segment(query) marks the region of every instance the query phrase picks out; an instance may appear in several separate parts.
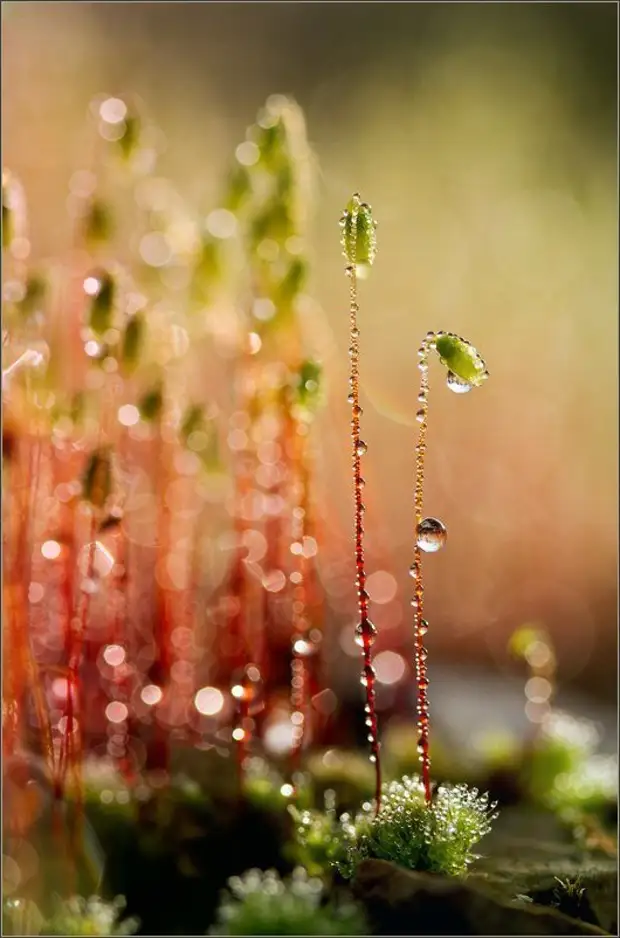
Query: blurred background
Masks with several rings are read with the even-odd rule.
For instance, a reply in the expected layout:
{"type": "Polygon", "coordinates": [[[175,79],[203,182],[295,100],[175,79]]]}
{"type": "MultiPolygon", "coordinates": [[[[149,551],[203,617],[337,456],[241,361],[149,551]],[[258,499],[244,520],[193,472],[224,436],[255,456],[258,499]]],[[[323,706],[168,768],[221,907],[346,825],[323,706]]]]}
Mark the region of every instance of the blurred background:
{"type": "Polygon", "coordinates": [[[94,95],[137,94],[167,140],[160,168],[198,213],[212,210],[235,148],[268,94],[291,94],[303,108],[319,170],[312,225],[312,294],[320,306],[306,339],[325,364],[328,400],[313,429],[318,473],[315,501],[329,521],[320,547],[321,573],[335,621],[352,623],[338,640],[342,653],[353,652],[354,589],[338,585],[351,564],[351,516],[347,394],[348,294],[339,244],[338,217],[354,189],[372,204],[378,223],[378,256],[370,278],[361,285],[362,386],[366,456],[369,590],[382,650],[411,648],[407,574],[413,542],[413,454],[417,385],[416,348],[428,329],[454,331],[471,339],[486,360],[492,377],[480,392],[458,399],[432,372],[425,513],[441,518],[448,528],[448,547],[426,563],[430,662],[480,665],[501,673],[513,669],[506,648],[513,629],[529,621],[547,629],[556,644],[560,681],[611,703],[616,691],[617,558],[617,328],[617,5],[612,3],[503,4],[277,3],[19,3],[3,3],[3,162],[22,180],[28,197],[33,260],[62,255],[69,245],[68,184],[74,170],[87,167],[86,114],[94,95]]]}

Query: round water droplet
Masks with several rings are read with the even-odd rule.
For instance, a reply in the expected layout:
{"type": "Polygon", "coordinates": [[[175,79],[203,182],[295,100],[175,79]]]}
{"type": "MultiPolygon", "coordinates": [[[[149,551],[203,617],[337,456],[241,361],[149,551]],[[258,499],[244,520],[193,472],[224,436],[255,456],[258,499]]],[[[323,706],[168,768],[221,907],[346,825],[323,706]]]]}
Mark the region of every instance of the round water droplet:
{"type": "Polygon", "coordinates": [[[418,547],[426,552],[436,552],[445,545],[447,537],[447,531],[442,522],[434,518],[426,518],[420,522],[416,529],[416,542],[418,547]]]}
{"type": "Polygon", "coordinates": [[[356,451],[358,456],[366,455],[367,450],[367,445],[363,440],[359,440],[356,447],[356,451]]]}
{"type": "Polygon", "coordinates": [[[426,413],[425,409],[421,408],[423,409],[419,409],[416,413],[416,421],[420,423],[424,421],[426,413]]]}
{"type": "Polygon", "coordinates": [[[454,372],[449,371],[447,377],[447,387],[455,393],[461,394],[466,393],[472,389],[473,385],[463,380],[453,373],[454,372]]]}
{"type": "Polygon", "coordinates": [[[355,397],[353,393],[351,393],[347,396],[347,400],[349,404],[353,404],[355,400],[355,397]]]}
{"type": "Polygon", "coordinates": [[[366,635],[368,643],[371,647],[375,640],[377,632],[376,627],[368,619],[365,624],[360,623],[356,628],[355,633],[355,643],[360,647],[364,648],[364,635],[366,635]]]}
{"type": "Polygon", "coordinates": [[[426,619],[422,619],[419,626],[419,631],[421,635],[425,635],[428,631],[428,629],[429,625],[427,620],[426,619]]]}

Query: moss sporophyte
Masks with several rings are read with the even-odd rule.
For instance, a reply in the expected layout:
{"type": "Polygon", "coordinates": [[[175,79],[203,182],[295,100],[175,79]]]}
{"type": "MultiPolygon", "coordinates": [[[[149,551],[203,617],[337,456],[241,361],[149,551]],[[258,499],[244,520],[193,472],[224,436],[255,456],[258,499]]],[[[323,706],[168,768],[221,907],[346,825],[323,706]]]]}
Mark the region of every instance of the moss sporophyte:
{"type": "MultiPolygon", "coordinates": [[[[363,669],[361,681],[366,690],[366,720],[371,761],[376,765],[375,811],[379,814],[381,807],[381,775],[377,719],[375,705],[375,674],[371,658],[371,651],[377,630],[369,618],[369,598],[366,588],[363,515],[365,508],[362,498],[364,480],[361,471],[361,460],[368,450],[360,434],[360,353],[358,315],[359,310],[357,282],[358,273],[372,266],[376,255],[376,226],[370,206],[355,192],[340,220],[342,232],[341,243],[347,264],[346,273],[350,280],[350,371],[348,400],[351,405],[351,431],[354,497],[354,531],[359,620],[356,636],[363,653],[363,669]]],[[[461,394],[481,385],[489,376],[485,363],[475,348],[462,337],[446,332],[428,332],[418,351],[418,365],[421,375],[416,418],[419,428],[415,452],[415,536],[414,559],[409,572],[414,581],[414,595],[411,602],[414,612],[415,664],[418,689],[418,746],[422,767],[422,777],[426,801],[431,802],[432,794],[430,777],[428,679],[426,665],[427,653],[422,640],[429,626],[423,615],[422,552],[435,552],[444,545],[447,535],[445,526],[436,518],[423,518],[422,512],[428,405],[428,354],[434,349],[447,371],[447,387],[454,392],[461,394]]]]}

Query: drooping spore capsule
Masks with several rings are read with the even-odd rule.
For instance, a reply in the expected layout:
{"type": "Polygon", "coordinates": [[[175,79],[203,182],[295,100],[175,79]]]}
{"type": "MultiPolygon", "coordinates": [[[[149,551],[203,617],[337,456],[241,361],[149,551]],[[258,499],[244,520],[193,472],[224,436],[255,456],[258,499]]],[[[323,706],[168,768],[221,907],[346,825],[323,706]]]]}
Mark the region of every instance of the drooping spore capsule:
{"type": "Polygon", "coordinates": [[[479,386],[488,376],[484,361],[475,348],[464,340],[453,334],[438,334],[436,345],[436,350],[442,362],[454,377],[471,386],[479,386]]]}
{"type": "Polygon", "coordinates": [[[354,196],[349,203],[344,214],[344,225],[342,231],[342,245],[344,254],[349,263],[362,267],[368,267],[373,264],[376,254],[376,224],[372,216],[371,207],[366,203],[359,202],[359,196],[354,196]]]}
{"type": "Polygon", "coordinates": [[[425,518],[416,526],[416,542],[418,547],[422,550],[429,553],[438,551],[445,545],[447,538],[447,531],[442,522],[434,518],[425,518]]]}

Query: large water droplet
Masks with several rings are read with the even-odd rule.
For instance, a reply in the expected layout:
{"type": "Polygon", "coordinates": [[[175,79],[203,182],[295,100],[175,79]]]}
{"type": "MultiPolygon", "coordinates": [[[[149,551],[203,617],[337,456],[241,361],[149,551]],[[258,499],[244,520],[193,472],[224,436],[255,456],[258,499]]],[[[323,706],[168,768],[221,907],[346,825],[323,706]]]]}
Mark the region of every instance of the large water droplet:
{"type": "Polygon", "coordinates": [[[368,619],[365,626],[361,623],[356,627],[355,634],[355,643],[360,647],[364,648],[364,634],[367,634],[368,643],[371,647],[375,640],[377,629],[368,619]]]}
{"type": "Polygon", "coordinates": [[[473,385],[462,379],[449,370],[447,377],[447,387],[455,393],[461,394],[466,393],[472,389],[473,385]]]}
{"type": "Polygon", "coordinates": [[[356,447],[356,451],[358,456],[362,456],[366,454],[367,450],[367,445],[363,440],[359,440],[356,447]]]}
{"type": "Polygon", "coordinates": [[[447,536],[447,531],[442,522],[434,518],[426,518],[420,522],[416,529],[416,542],[418,547],[426,552],[435,552],[442,548],[446,542],[447,536]]]}

